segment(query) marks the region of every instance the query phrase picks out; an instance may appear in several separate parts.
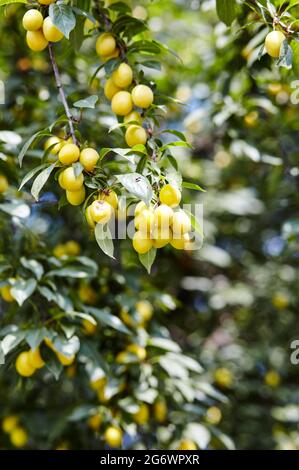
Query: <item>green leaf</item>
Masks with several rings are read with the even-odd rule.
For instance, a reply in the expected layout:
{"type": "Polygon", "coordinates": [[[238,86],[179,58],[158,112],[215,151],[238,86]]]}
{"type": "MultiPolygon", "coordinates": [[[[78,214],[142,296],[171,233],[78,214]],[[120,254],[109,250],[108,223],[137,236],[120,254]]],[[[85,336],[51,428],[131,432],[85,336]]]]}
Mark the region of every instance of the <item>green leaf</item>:
{"type": "Polygon", "coordinates": [[[98,100],[98,96],[96,95],[92,95],[87,98],[77,101],[73,104],[74,107],[83,108],[87,108],[94,109],[95,107],[95,105],[98,100]]]}
{"type": "Polygon", "coordinates": [[[75,407],[70,414],[67,419],[72,422],[80,421],[80,420],[88,418],[93,412],[95,410],[95,406],[93,405],[82,405],[75,407]]]}
{"type": "Polygon", "coordinates": [[[139,254],[139,259],[141,263],[146,269],[148,273],[149,274],[150,274],[152,266],[156,257],[157,250],[154,248],[153,248],[150,250],[145,254],[139,254]]]}
{"type": "Polygon", "coordinates": [[[202,228],[196,218],[192,212],[186,209],[184,209],[186,213],[187,214],[189,215],[191,222],[191,224],[195,231],[203,238],[204,238],[204,233],[202,228]]]}
{"type": "Polygon", "coordinates": [[[2,339],[1,344],[1,348],[4,355],[5,356],[23,341],[25,336],[25,332],[23,331],[15,331],[10,333],[9,333],[2,339]]]}
{"type": "Polygon", "coordinates": [[[15,298],[19,306],[21,306],[27,298],[28,298],[32,295],[36,288],[37,284],[36,280],[32,278],[28,279],[18,279],[13,285],[11,289],[12,296],[15,298]]]}
{"type": "Polygon", "coordinates": [[[229,27],[235,18],[237,13],[236,4],[236,0],[216,0],[216,7],[218,16],[220,20],[224,22],[229,27]]]}
{"type": "Polygon", "coordinates": [[[277,66],[282,67],[284,67],[288,69],[292,68],[293,58],[293,51],[291,46],[289,45],[287,40],[284,40],[282,45],[281,47],[279,59],[277,61],[277,66]]]}
{"type": "Polygon", "coordinates": [[[206,192],[203,188],[196,184],[187,182],[183,182],[182,184],[182,188],[183,187],[187,189],[190,189],[199,191],[206,192]]]}
{"type": "Polygon", "coordinates": [[[49,164],[48,163],[44,163],[44,164],[38,166],[34,168],[26,174],[22,180],[22,181],[19,187],[19,192],[27,182],[37,173],[47,167],[48,167],[49,164]]]}
{"type": "Polygon", "coordinates": [[[64,35],[68,40],[71,31],[75,28],[76,22],[76,18],[73,11],[72,6],[60,3],[56,3],[49,6],[49,15],[53,23],[64,35]]]}
{"type": "Polygon", "coordinates": [[[46,183],[52,171],[55,167],[57,163],[53,163],[41,172],[35,179],[32,186],[31,191],[32,196],[34,197],[37,202],[38,200],[39,194],[41,190],[46,183]]]}
{"type": "Polygon", "coordinates": [[[51,134],[48,130],[44,129],[44,130],[39,131],[31,136],[25,143],[19,153],[18,158],[20,166],[22,166],[23,159],[28,150],[33,143],[33,142],[38,141],[43,137],[46,136],[51,136],[51,134]]]}
{"type": "Polygon", "coordinates": [[[30,348],[34,350],[39,347],[43,340],[47,337],[48,331],[46,328],[42,327],[42,328],[31,329],[26,331],[26,335],[25,338],[30,348]]]}
{"type": "Polygon", "coordinates": [[[186,136],[181,132],[176,130],[170,129],[166,129],[161,132],[162,134],[165,133],[171,134],[176,136],[183,141],[187,142],[186,141],[186,136]]]}
{"type": "Polygon", "coordinates": [[[17,3],[28,3],[28,1],[26,0],[0,0],[0,7],[3,6],[10,4],[17,3]]]}
{"type": "Polygon", "coordinates": [[[31,271],[35,275],[38,280],[40,280],[44,272],[44,268],[43,267],[40,263],[33,259],[27,259],[24,257],[23,256],[20,260],[21,264],[27,269],[31,271]]]}
{"type": "Polygon", "coordinates": [[[148,346],[150,346],[169,351],[176,352],[180,352],[180,346],[175,342],[169,339],[160,337],[150,337],[148,341],[148,346]]]}
{"type": "Polygon", "coordinates": [[[148,205],[149,205],[153,196],[153,191],[148,179],[141,175],[137,173],[130,173],[123,175],[116,175],[116,177],[120,183],[124,186],[127,191],[138,198],[144,201],[148,205]]]}
{"type": "Polygon", "coordinates": [[[114,259],[114,245],[112,239],[111,233],[109,227],[102,224],[98,223],[95,228],[95,237],[97,242],[99,246],[106,255],[114,259]]]}
{"type": "Polygon", "coordinates": [[[111,314],[108,308],[100,309],[93,307],[85,306],[85,309],[103,324],[105,324],[120,332],[127,334],[130,334],[130,331],[128,329],[119,318],[111,314]]]}
{"type": "Polygon", "coordinates": [[[0,204],[0,210],[8,214],[12,217],[12,216],[21,218],[25,218],[29,217],[30,213],[30,208],[28,205],[21,201],[12,201],[14,202],[0,204]]]}

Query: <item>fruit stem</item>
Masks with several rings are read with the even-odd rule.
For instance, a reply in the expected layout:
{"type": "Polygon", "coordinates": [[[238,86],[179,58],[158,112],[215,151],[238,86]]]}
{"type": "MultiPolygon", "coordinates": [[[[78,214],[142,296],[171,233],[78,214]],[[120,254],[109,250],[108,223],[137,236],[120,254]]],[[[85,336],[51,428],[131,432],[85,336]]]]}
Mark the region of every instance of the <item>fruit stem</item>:
{"type": "Polygon", "coordinates": [[[78,145],[73,122],[73,117],[70,110],[65,93],[62,83],[61,78],[55,57],[52,44],[51,45],[50,41],[48,45],[50,58],[55,78],[56,85],[60,95],[62,103],[64,107],[66,116],[67,116],[69,126],[70,130],[70,134],[74,143],[74,144],[78,145]]]}

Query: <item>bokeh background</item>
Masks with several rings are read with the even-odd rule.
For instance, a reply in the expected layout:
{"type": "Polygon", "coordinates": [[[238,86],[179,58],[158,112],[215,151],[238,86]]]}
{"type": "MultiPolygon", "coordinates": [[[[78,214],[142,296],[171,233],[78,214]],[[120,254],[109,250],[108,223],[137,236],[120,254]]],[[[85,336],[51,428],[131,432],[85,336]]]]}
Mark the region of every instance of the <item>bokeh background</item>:
{"type": "MultiPolygon", "coordinates": [[[[172,150],[185,180],[200,184],[206,193],[183,190],[185,201],[202,203],[204,207],[204,244],[198,252],[182,254],[166,248],[160,252],[149,277],[140,265],[129,244],[122,242],[115,263],[104,257],[84,225],[82,215],[73,208],[64,207],[57,213],[57,187],[49,185],[37,204],[32,201],[28,188],[21,195],[16,191],[21,178],[41,158],[42,150],[37,147],[28,153],[23,170],[19,169],[16,160],[21,141],[53,121],[57,112],[57,96],[46,54],[28,54],[21,23],[24,6],[14,5],[1,10],[0,78],[5,82],[5,104],[0,106],[0,170],[8,177],[11,187],[7,199],[15,205],[18,201],[30,209],[30,216],[11,218],[12,212],[3,206],[0,214],[1,280],[15,274],[21,257],[34,256],[47,270],[54,269],[55,247],[71,239],[80,244],[80,255],[96,262],[96,267],[86,262],[85,278],[62,276],[56,279],[61,295],[74,301],[82,285],[92,286],[98,296],[97,307],[109,309],[126,323],[122,307],[134,315],[137,300],[148,300],[154,308],[153,320],[144,329],[150,337],[162,337],[178,345],[191,362],[173,373],[172,345],[160,365],[162,355],[153,348],[147,368],[134,364],[130,368],[112,371],[125,388],[100,405],[105,423],[120,422],[125,435],[124,447],[177,448],[182,436],[195,440],[198,448],[279,449],[299,449],[299,415],[298,366],[290,364],[291,342],[299,337],[298,319],[298,187],[299,179],[298,105],[290,100],[296,71],[277,68],[271,59],[265,56],[257,60],[258,51],[266,31],[253,21],[248,28],[228,28],[217,18],[214,0],[132,2],[136,16],[147,16],[151,34],[176,52],[181,61],[170,54],[161,58],[161,70],[147,71],[156,83],[158,92],[173,96],[164,125],[185,132],[193,148],[172,150]],[[148,381],[157,394],[145,400],[150,407],[160,398],[169,411],[167,417],[136,431],[129,418],[142,398],[142,384],[148,381]]],[[[99,448],[102,444],[102,429],[93,432],[86,420],[98,405],[88,383],[84,359],[72,370],[64,371],[57,382],[46,374],[26,383],[17,378],[13,368],[14,351],[0,371],[0,400],[2,417],[17,413],[30,437],[27,445],[32,448],[99,448]]],[[[81,133],[101,147],[119,146],[119,135],[106,132],[113,122],[109,107],[103,98],[101,73],[88,89],[88,82],[96,67],[95,58],[90,52],[94,46],[94,37],[89,37],[77,53],[62,47],[57,52],[69,96],[74,101],[89,91],[100,95],[99,112],[87,111],[80,126],[81,133]]],[[[30,323],[30,318],[46,318],[54,307],[35,295],[19,308],[1,301],[2,334],[10,324],[30,323]]],[[[125,341],[121,334],[100,328],[98,349],[113,370],[115,356],[125,341]]],[[[70,257],[58,257],[57,269],[68,269],[68,264],[80,263],[79,253],[71,253],[70,257]]],[[[3,432],[0,441],[2,449],[14,446],[3,432]]],[[[128,325],[133,338],[144,338],[145,333],[128,325]]],[[[111,161],[110,170],[121,167],[119,161],[111,161]]],[[[247,22],[247,12],[240,14],[242,22],[247,22]]]]}

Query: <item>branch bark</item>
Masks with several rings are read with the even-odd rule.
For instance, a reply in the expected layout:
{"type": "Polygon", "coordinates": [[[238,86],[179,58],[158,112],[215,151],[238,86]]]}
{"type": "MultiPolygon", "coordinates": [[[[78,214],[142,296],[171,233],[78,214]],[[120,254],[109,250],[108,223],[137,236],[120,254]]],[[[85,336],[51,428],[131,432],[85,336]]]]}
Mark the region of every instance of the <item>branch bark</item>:
{"type": "Polygon", "coordinates": [[[60,74],[57,63],[55,57],[52,44],[50,42],[48,45],[50,58],[55,78],[56,85],[60,95],[62,103],[64,107],[66,116],[67,116],[70,132],[70,134],[74,143],[74,144],[78,145],[78,142],[75,133],[74,125],[73,121],[73,117],[68,104],[64,89],[62,83],[60,74]]]}

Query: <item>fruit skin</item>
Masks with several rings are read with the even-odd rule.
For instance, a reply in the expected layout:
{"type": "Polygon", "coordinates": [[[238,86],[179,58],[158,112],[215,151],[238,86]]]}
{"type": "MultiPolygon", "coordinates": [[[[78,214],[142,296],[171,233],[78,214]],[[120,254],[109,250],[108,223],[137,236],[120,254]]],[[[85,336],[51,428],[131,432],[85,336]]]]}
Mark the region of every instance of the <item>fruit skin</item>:
{"type": "Polygon", "coordinates": [[[151,320],[153,313],[153,308],[150,302],[146,300],[141,300],[136,303],[135,307],[138,313],[141,317],[144,322],[147,322],[151,320]]]}
{"type": "Polygon", "coordinates": [[[141,144],[145,145],[147,141],[147,135],[145,130],[143,127],[136,125],[130,125],[126,131],[125,135],[125,139],[128,146],[132,147],[136,145],[141,144]]]}
{"type": "Polygon", "coordinates": [[[93,229],[95,228],[95,223],[92,217],[91,212],[91,206],[88,206],[86,209],[85,214],[86,220],[89,227],[93,229]]]}
{"type": "Polygon", "coordinates": [[[161,423],[165,422],[167,415],[167,407],[165,402],[161,400],[159,400],[154,403],[154,407],[153,408],[155,420],[160,423],[161,423]]]}
{"type": "Polygon", "coordinates": [[[2,423],[2,429],[4,433],[10,433],[17,427],[19,420],[18,416],[14,415],[11,415],[4,417],[2,423]]]}
{"type": "Polygon", "coordinates": [[[265,41],[265,48],[267,52],[270,56],[274,58],[279,58],[280,54],[281,47],[286,37],[281,31],[273,31],[267,34],[265,41]]]}
{"type": "Polygon", "coordinates": [[[80,245],[77,241],[73,240],[68,240],[64,245],[65,253],[70,256],[76,256],[80,254],[81,249],[80,245]]]}
{"type": "Polygon", "coordinates": [[[88,426],[94,431],[98,431],[100,427],[102,422],[102,418],[100,414],[98,413],[96,414],[95,414],[88,419],[88,426]]]}
{"type": "Polygon", "coordinates": [[[40,351],[38,347],[37,349],[33,350],[31,349],[28,353],[28,359],[29,363],[33,368],[38,369],[44,367],[45,363],[40,354],[40,351]]]}
{"type": "Polygon", "coordinates": [[[178,206],[181,200],[181,192],[175,187],[169,184],[165,184],[160,191],[159,196],[161,203],[165,204],[173,208],[174,207],[178,206]]]}
{"type": "Polygon", "coordinates": [[[79,191],[81,188],[83,184],[84,180],[83,174],[82,173],[77,177],[76,178],[74,170],[72,167],[68,167],[62,172],[63,176],[63,183],[67,191],[79,191]]]}
{"type": "Polygon", "coordinates": [[[58,351],[54,351],[58,359],[63,366],[67,366],[71,365],[74,361],[75,359],[75,355],[73,355],[69,357],[64,355],[58,351]]]}
{"type": "Polygon", "coordinates": [[[127,88],[132,83],[133,79],[133,73],[132,69],[128,64],[124,63],[123,63],[119,65],[119,67],[113,72],[112,77],[112,79],[115,85],[120,88],[127,88]]]}
{"type": "Polygon", "coordinates": [[[49,16],[44,19],[43,26],[43,34],[47,41],[52,42],[57,42],[61,40],[64,36],[62,32],[54,25],[50,17],[49,16]]]}
{"type": "Polygon", "coordinates": [[[49,151],[49,153],[55,155],[59,152],[63,145],[63,143],[59,137],[55,136],[50,136],[45,143],[44,147],[45,151],[49,148],[52,147],[49,151]]]}
{"type": "Polygon", "coordinates": [[[27,31],[26,36],[26,41],[29,48],[34,51],[37,52],[44,50],[47,46],[48,42],[45,38],[42,31],[38,30],[39,31],[27,31]]]}
{"type": "Polygon", "coordinates": [[[125,116],[124,119],[124,123],[129,124],[127,123],[134,122],[134,123],[136,122],[141,125],[142,123],[142,119],[140,115],[137,111],[132,111],[132,112],[125,116]]]}
{"type": "Polygon", "coordinates": [[[271,370],[267,372],[264,378],[264,380],[265,384],[272,388],[277,388],[280,384],[281,380],[280,376],[276,371],[272,370],[271,370]]]}
{"type": "Polygon", "coordinates": [[[214,373],[214,379],[217,385],[218,385],[223,388],[230,388],[232,384],[233,380],[233,378],[232,374],[229,369],[223,368],[218,368],[214,373]]]}
{"type": "Polygon", "coordinates": [[[136,217],[143,211],[146,209],[148,209],[148,207],[145,203],[144,201],[140,201],[136,206],[134,214],[135,218],[136,217]]]}
{"type": "Polygon", "coordinates": [[[173,216],[173,210],[168,205],[162,204],[154,210],[154,221],[155,225],[159,228],[166,229],[172,224],[173,216]]]}
{"type": "Polygon", "coordinates": [[[17,427],[11,432],[10,437],[11,442],[15,447],[20,448],[25,447],[29,439],[27,431],[21,427],[17,427]]]}
{"type": "Polygon", "coordinates": [[[34,31],[38,30],[42,28],[43,22],[43,17],[41,13],[38,10],[34,9],[29,9],[24,15],[22,21],[23,26],[25,30],[30,31],[34,31]]]}
{"type": "Polygon", "coordinates": [[[113,208],[115,211],[118,207],[118,197],[114,190],[108,190],[108,194],[107,192],[101,192],[98,199],[101,200],[105,201],[110,204],[113,208]]]}
{"type": "Polygon", "coordinates": [[[183,235],[183,234],[191,231],[192,227],[190,219],[187,214],[183,211],[178,211],[173,214],[172,223],[172,229],[174,234],[179,235],[183,235]]]}
{"type": "Polygon", "coordinates": [[[43,5],[49,5],[56,2],[56,0],[38,0],[38,4],[39,3],[43,5]]]}
{"type": "Polygon", "coordinates": [[[25,377],[29,377],[33,375],[35,371],[35,368],[31,365],[30,360],[29,352],[22,352],[17,357],[15,366],[17,371],[21,376],[25,377]]]}
{"type": "Polygon", "coordinates": [[[63,146],[59,152],[58,156],[61,163],[67,165],[71,164],[79,160],[80,155],[80,151],[77,145],[70,143],[68,143],[63,146]]]}
{"type": "Polygon", "coordinates": [[[153,241],[153,245],[154,247],[159,249],[165,247],[172,239],[172,233],[171,229],[168,228],[170,227],[166,227],[162,229],[157,228],[153,231],[152,235],[153,241]]]}
{"type": "Polygon", "coordinates": [[[0,193],[2,193],[6,192],[9,186],[7,179],[4,175],[0,175],[0,193]]]}
{"type": "Polygon", "coordinates": [[[137,106],[144,109],[148,108],[153,103],[154,97],[153,93],[151,89],[151,88],[145,85],[137,85],[132,91],[132,95],[133,103],[137,106]]]}
{"type": "Polygon", "coordinates": [[[82,324],[84,331],[85,334],[90,336],[96,333],[97,329],[97,325],[95,325],[86,319],[83,319],[82,322],[82,324]]]}
{"type": "Polygon", "coordinates": [[[76,206],[80,205],[84,202],[86,194],[85,187],[83,186],[77,191],[71,191],[67,190],[66,192],[66,196],[67,200],[71,205],[76,206]]]}
{"type": "Polygon", "coordinates": [[[120,52],[119,48],[116,48],[113,53],[107,56],[103,56],[101,57],[104,62],[106,62],[113,58],[115,58],[119,57],[120,53],[120,52]]]}
{"type": "Polygon", "coordinates": [[[178,234],[173,234],[173,238],[171,239],[170,243],[172,247],[178,250],[186,250],[187,248],[187,246],[190,241],[190,237],[188,233],[186,233],[181,236],[176,235],[178,234]]]}
{"type": "Polygon", "coordinates": [[[86,148],[81,151],[79,160],[82,165],[86,171],[92,172],[94,169],[99,159],[99,155],[97,151],[92,148],[86,148]]]}
{"type": "Polygon", "coordinates": [[[59,258],[66,255],[65,246],[62,244],[58,244],[54,247],[53,252],[54,256],[58,258],[59,258]]]}
{"type": "Polygon", "coordinates": [[[98,298],[97,293],[93,288],[93,287],[88,284],[84,284],[86,283],[82,284],[81,283],[78,294],[81,301],[90,305],[95,305],[97,301],[98,298]]]}
{"type": "Polygon", "coordinates": [[[281,310],[286,309],[289,305],[290,301],[289,298],[283,293],[279,292],[273,296],[272,301],[273,306],[279,310],[281,310]]]}
{"type": "Polygon", "coordinates": [[[90,213],[93,220],[97,223],[106,224],[110,219],[112,215],[112,206],[105,201],[103,201],[95,200],[91,205],[90,213]]]}
{"type": "Polygon", "coordinates": [[[135,218],[135,228],[145,234],[149,234],[152,228],[153,228],[154,218],[154,214],[152,210],[150,209],[145,209],[136,217],[135,218]]]}
{"type": "Polygon", "coordinates": [[[214,406],[208,408],[207,412],[206,417],[207,422],[211,424],[216,425],[221,421],[222,415],[221,411],[218,407],[214,406]]]}
{"type": "Polygon", "coordinates": [[[0,288],[0,293],[3,299],[7,302],[13,302],[15,300],[11,293],[11,286],[9,285],[5,285],[0,288]]]}
{"type": "Polygon", "coordinates": [[[142,403],[139,408],[139,409],[133,416],[134,421],[139,425],[141,426],[146,424],[149,420],[150,415],[149,406],[144,403],[142,403]]]}
{"type": "Polygon", "coordinates": [[[140,231],[136,231],[133,237],[133,247],[136,252],[140,254],[144,254],[148,252],[153,246],[153,241],[140,231]]]}
{"type": "Polygon", "coordinates": [[[124,116],[128,114],[132,111],[133,107],[133,103],[131,94],[129,92],[125,91],[120,91],[114,95],[112,99],[111,104],[112,111],[116,114],[120,116],[124,116]]]}
{"type": "Polygon", "coordinates": [[[122,442],[122,433],[121,429],[115,426],[109,426],[106,430],[104,434],[104,438],[107,444],[111,447],[116,448],[121,446],[122,442]]]}
{"type": "Polygon", "coordinates": [[[115,51],[116,47],[116,43],[115,39],[113,35],[109,33],[102,33],[98,38],[96,42],[96,51],[99,56],[110,56],[115,51]]]}
{"type": "Polygon", "coordinates": [[[246,115],[245,114],[244,121],[245,125],[249,128],[253,128],[257,126],[258,122],[258,118],[259,116],[257,112],[258,111],[251,111],[251,112],[246,115]]]}
{"type": "Polygon", "coordinates": [[[193,441],[189,440],[182,440],[178,449],[179,450],[197,450],[197,446],[196,445],[193,441]]]}
{"type": "Polygon", "coordinates": [[[142,361],[146,359],[147,353],[145,348],[137,344],[133,344],[135,343],[131,344],[126,348],[129,353],[136,355],[139,361],[142,361]]]}
{"type": "Polygon", "coordinates": [[[112,100],[112,99],[117,92],[122,91],[120,90],[122,89],[115,85],[115,84],[112,79],[113,78],[109,78],[106,82],[104,88],[104,93],[106,97],[108,100],[112,100]]]}

